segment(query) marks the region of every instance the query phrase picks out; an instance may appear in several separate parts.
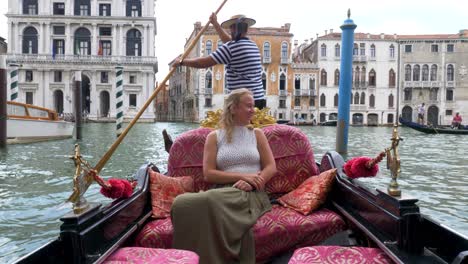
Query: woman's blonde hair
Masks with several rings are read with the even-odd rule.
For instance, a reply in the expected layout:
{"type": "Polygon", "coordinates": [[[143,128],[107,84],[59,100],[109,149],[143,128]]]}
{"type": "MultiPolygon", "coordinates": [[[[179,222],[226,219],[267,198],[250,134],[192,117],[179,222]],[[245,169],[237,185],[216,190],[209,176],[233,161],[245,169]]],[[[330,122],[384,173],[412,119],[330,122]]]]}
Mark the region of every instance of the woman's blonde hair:
{"type": "Polygon", "coordinates": [[[245,88],[241,88],[232,91],[225,99],[224,104],[223,112],[220,119],[219,123],[219,127],[226,131],[227,142],[230,143],[232,139],[232,135],[234,127],[234,120],[232,111],[234,107],[239,105],[242,96],[247,94],[253,96],[252,92],[245,88]]]}

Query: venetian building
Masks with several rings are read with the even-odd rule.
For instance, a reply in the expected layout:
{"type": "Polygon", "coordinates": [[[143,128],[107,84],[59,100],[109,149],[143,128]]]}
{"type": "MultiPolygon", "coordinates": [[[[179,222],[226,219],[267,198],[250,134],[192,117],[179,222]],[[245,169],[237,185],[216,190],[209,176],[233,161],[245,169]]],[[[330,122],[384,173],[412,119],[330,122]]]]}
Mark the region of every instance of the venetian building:
{"type": "MultiPolygon", "coordinates": [[[[167,121],[168,119],[168,107],[169,93],[169,89],[167,84],[164,84],[154,101],[155,113],[155,121],[167,121]]],[[[158,84],[155,86],[158,87],[158,84]]]]}
{"type": "MultiPolygon", "coordinates": [[[[293,72],[290,59],[292,35],[290,31],[290,23],[280,27],[272,27],[250,28],[248,35],[250,39],[256,43],[260,50],[263,70],[262,75],[263,85],[266,92],[267,106],[270,110],[270,114],[274,115],[277,119],[284,119],[289,118],[291,106],[293,83],[293,72]]],[[[216,65],[206,69],[187,68],[183,66],[170,80],[169,117],[176,121],[198,121],[205,118],[207,111],[222,109],[227,91],[225,80],[225,65],[216,65]]],[[[188,57],[194,57],[207,56],[223,44],[214,28],[210,26],[203,34],[188,57]]],[[[196,22],[192,33],[187,40],[186,49],[201,29],[201,24],[196,22]]]]}
{"type": "Polygon", "coordinates": [[[426,117],[424,121],[433,125],[450,125],[454,114],[459,111],[463,118],[468,116],[468,77],[467,73],[468,61],[468,30],[465,29],[456,34],[418,35],[399,35],[400,55],[400,85],[401,89],[400,102],[400,111],[403,118],[417,122],[417,106],[424,102],[426,106],[426,117]]]}
{"type": "Polygon", "coordinates": [[[319,115],[318,98],[319,91],[319,69],[316,63],[312,62],[310,45],[306,39],[303,44],[298,45],[297,39],[294,44],[294,50],[292,56],[292,67],[294,74],[291,114],[287,117],[292,121],[299,119],[306,121],[316,125],[319,115]]]}
{"type": "MultiPolygon", "coordinates": [[[[384,125],[396,122],[397,85],[398,62],[397,39],[396,35],[360,33],[355,33],[353,48],[353,74],[350,113],[350,123],[354,125],[384,125]]],[[[315,63],[320,70],[319,75],[319,88],[318,101],[320,122],[337,119],[338,113],[339,87],[341,55],[341,33],[335,33],[331,29],[326,31],[324,35],[320,36],[304,49],[311,63],[315,63]]]]}
{"type": "MultiPolygon", "coordinates": [[[[157,70],[157,60],[155,56],[155,48],[156,20],[154,16],[155,5],[153,0],[56,0],[52,1],[30,0],[9,0],[7,13],[9,34],[8,38],[10,45],[7,60],[10,72],[18,71],[18,101],[53,109],[65,116],[73,112],[72,100],[75,81],[81,80],[81,87],[83,112],[89,119],[113,119],[116,115],[116,88],[123,86],[123,112],[126,119],[132,118],[153,92],[155,85],[155,74],[157,70]],[[123,84],[116,84],[116,66],[123,66],[123,84]]],[[[153,105],[143,113],[141,120],[153,121],[155,116],[153,105]]],[[[9,88],[11,84],[11,78],[9,78],[9,88]]]]}

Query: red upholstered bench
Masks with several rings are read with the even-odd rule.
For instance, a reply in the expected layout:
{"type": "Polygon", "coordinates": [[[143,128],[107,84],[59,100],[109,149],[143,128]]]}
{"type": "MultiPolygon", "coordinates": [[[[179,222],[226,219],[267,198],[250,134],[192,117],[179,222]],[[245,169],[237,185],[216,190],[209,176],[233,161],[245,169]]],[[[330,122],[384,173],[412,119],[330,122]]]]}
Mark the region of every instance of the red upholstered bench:
{"type": "MultiPolygon", "coordinates": [[[[339,215],[329,209],[320,209],[308,215],[304,215],[293,210],[279,205],[274,205],[272,210],[261,217],[253,227],[257,262],[265,261],[278,254],[300,247],[316,245],[336,233],[345,229],[345,223],[339,215]]],[[[306,179],[320,173],[315,161],[312,148],[306,135],[295,127],[283,125],[275,125],[263,128],[275,158],[278,173],[267,183],[266,190],[270,197],[276,198],[295,189],[306,179]]],[[[204,182],[202,172],[203,149],[206,137],[211,129],[201,128],[186,132],[176,138],[170,150],[168,164],[168,176],[177,177],[191,175],[194,180],[194,188],[196,192],[209,189],[211,184],[204,182]]],[[[134,246],[153,248],[171,248],[173,228],[169,218],[155,219],[146,224],[136,238],[134,246]]],[[[193,218],[194,228],[203,223],[199,223],[193,218]]]]}
{"type": "Polygon", "coordinates": [[[355,247],[325,246],[315,246],[311,247],[307,247],[296,249],[288,264],[331,264],[348,263],[371,264],[379,263],[380,264],[392,264],[393,262],[382,250],[377,248],[355,247]]]}
{"type": "Polygon", "coordinates": [[[127,247],[125,248],[120,248],[110,256],[103,262],[106,264],[140,264],[153,263],[176,264],[199,264],[199,259],[198,255],[190,251],[183,250],[169,249],[142,248],[140,247],[127,247]]]}

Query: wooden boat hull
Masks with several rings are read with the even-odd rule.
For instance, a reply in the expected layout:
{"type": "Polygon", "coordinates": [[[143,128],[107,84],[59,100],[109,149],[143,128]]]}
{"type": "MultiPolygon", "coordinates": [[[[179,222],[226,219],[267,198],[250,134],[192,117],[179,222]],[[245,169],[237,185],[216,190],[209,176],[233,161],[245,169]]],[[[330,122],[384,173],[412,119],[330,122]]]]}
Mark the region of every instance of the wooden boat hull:
{"type": "Polygon", "coordinates": [[[468,129],[465,128],[461,129],[442,128],[438,127],[431,127],[423,125],[403,119],[404,118],[400,117],[399,120],[400,123],[405,126],[424,133],[431,134],[457,134],[468,135],[468,129]]]}
{"type": "Polygon", "coordinates": [[[337,120],[330,120],[328,121],[322,122],[318,125],[323,126],[337,126],[337,120]]]}
{"type": "Polygon", "coordinates": [[[73,123],[59,120],[33,120],[18,118],[7,118],[7,137],[10,143],[22,143],[38,141],[57,139],[66,138],[72,137],[74,127],[73,123]]]}
{"type": "MultiPolygon", "coordinates": [[[[392,197],[382,191],[369,189],[357,181],[350,179],[344,175],[342,169],[344,161],[338,153],[334,152],[325,153],[320,170],[325,170],[333,167],[338,168],[337,179],[327,202],[326,207],[337,212],[345,219],[361,246],[366,246],[370,243],[376,245],[386,253],[396,263],[465,263],[468,259],[468,238],[421,214],[414,198],[408,197],[392,197]],[[458,258],[459,262],[452,262],[458,258]]],[[[70,215],[62,218],[63,223],[61,227],[60,237],[19,260],[15,263],[99,263],[104,260],[114,251],[136,235],[151,215],[151,197],[149,189],[149,176],[147,172],[147,167],[157,170],[153,164],[144,164],[135,175],[138,185],[135,192],[130,198],[117,200],[104,207],[97,205],[83,215],[70,215]]]]}

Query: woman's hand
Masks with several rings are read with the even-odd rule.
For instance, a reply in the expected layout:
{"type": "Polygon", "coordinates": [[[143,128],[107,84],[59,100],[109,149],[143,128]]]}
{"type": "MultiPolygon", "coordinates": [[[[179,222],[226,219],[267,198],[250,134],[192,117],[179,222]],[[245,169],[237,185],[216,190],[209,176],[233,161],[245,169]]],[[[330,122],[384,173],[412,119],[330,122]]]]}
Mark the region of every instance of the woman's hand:
{"type": "Polygon", "coordinates": [[[244,178],[243,180],[250,184],[253,187],[257,190],[262,190],[265,188],[265,184],[266,182],[264,178],[260,176],[261,172],[262,171],[260,171],[255,174],[247,174],[242,178],[244,178]]]}
{"type": "Polygon", "coordinates": [[[252,185],[251,185],[245,181],[241,180],[237,181],[233,186],[235,188],[248,192],[252,191],[253,189],[252,185]]]}

